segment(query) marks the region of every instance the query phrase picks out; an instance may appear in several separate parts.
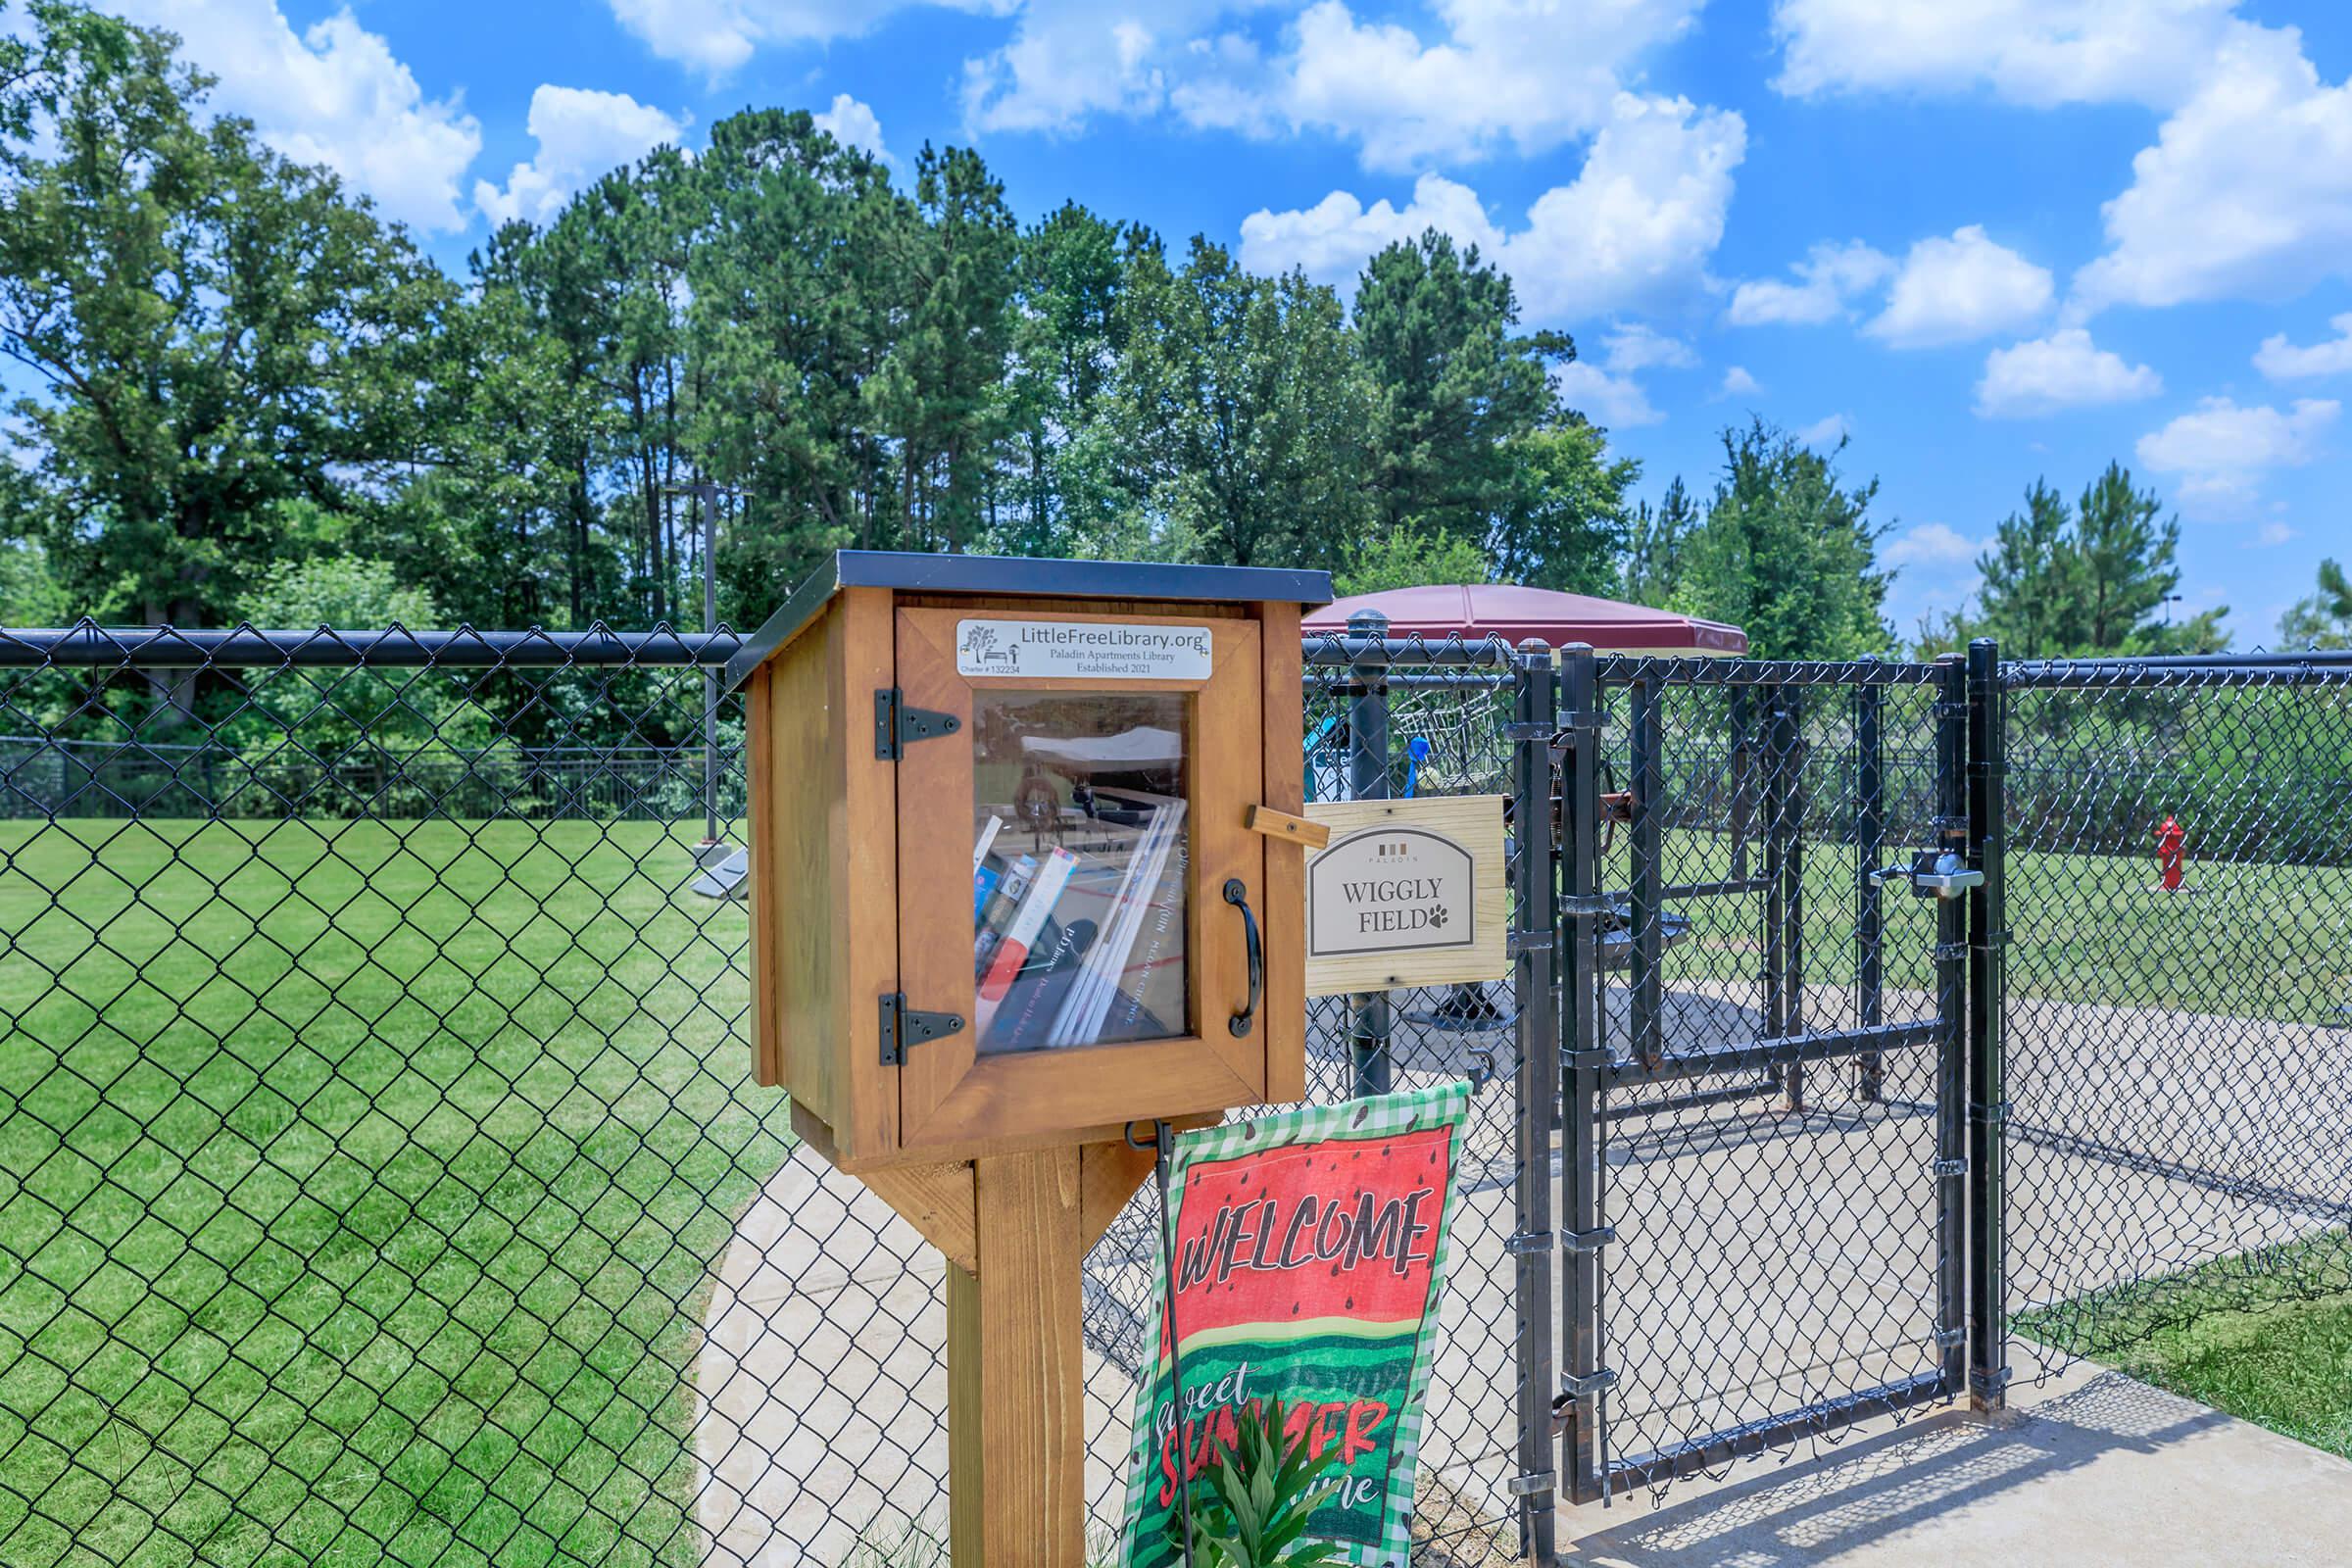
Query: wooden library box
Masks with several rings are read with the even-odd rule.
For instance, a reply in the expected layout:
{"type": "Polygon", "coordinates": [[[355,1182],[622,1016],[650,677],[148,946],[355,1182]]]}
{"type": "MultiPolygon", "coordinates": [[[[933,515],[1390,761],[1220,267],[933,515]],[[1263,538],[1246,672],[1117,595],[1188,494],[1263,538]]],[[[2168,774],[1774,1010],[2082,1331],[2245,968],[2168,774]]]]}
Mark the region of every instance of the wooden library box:
{"type": "Polygon", "coordinates": [[[1127,1123],[1303,1098],[1303,848],[1293,825],[1301,807],[1300,607],[1329,600],[1329,577],[1317,571],[840,551],[730,661],[725,679],[747,697],[754,1063],[758,1082],[788,1090],[796,1131],[848,1171],[1120,1139],[1127,1123]]]}

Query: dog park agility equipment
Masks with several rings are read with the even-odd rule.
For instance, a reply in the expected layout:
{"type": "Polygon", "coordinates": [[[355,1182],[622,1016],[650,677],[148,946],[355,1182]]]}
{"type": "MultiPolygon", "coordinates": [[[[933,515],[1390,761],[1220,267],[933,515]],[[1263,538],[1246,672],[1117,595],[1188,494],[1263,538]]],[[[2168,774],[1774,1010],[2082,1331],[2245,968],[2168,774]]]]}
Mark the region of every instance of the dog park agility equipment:
{"type": "Polygon", "coordinates": [[[1303,1097],[1303,849],[1320,836],[1303,819],[1299,608],[1330,598],[1324,572],[849,552],[836,554],[729,662],[726,683],[747,693],[754,1048],[757,1080],[788,1089],[800,1137],[887,1200],[950,1259],[950,1540],[956,1563],[1066,1565],[1084,1559],[1081,1258],[1152,1165],[1153,1146],[1129,1141],[1129,1127],[1213,1120],[1227,1108],[1303,1097]]]}

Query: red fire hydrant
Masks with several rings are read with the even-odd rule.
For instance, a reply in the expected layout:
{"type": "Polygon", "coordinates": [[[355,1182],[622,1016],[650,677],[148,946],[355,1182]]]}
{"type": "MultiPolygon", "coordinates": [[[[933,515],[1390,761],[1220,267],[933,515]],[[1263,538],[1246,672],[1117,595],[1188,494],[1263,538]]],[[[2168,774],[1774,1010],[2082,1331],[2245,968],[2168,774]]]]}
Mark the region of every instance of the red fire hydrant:
{"type": "Polygon", "coordinates": [[[2185,833],[2174,816],[2169,813],[2154,833],[2160,866],[2162,887],[2168,891],[2180,889],[2182,882],[2183,849],[2185,833]]]}

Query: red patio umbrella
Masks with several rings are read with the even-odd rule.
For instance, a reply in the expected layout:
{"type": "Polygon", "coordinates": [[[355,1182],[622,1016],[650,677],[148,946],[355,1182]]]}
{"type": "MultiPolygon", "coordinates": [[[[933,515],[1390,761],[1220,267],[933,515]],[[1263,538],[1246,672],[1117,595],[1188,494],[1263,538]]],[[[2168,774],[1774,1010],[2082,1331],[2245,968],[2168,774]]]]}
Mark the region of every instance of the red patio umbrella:
{"type": "Polygon", "coordinates": [[[1344,634],[1349,617],[1370,610],[1387,615],[1392,638],[1418,636],[1431,642],[1455,635],[1474,641],[1494,634],[1513,646],[1532,638],[1553,646],[1583,642],[1601,652],[1739,657],[1748,652],[1746,634],[1737,626],[1591,596],[1505,584],[1415,586],[1340,599],[1305,616],[1301,628],[1308,634],[1344,634]]]}

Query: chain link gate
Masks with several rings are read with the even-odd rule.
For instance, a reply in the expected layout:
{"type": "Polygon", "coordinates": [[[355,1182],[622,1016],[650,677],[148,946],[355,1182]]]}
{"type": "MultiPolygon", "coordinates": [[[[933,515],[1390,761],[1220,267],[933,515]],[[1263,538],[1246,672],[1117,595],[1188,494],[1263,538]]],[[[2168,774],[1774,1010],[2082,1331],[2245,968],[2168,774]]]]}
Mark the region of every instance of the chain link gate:
{"type": "Polygon", "coordinates": [[[1971,807],[1971,724],[1990,688],[1960,662],[1812,663],[1599,656],[1566,650],[1558,742],[1564,1051],[1562,1446],[1572,1501],[1717,1471],[1741,1458],[1961,1395],[1970,1387],[1970,1214],[1992,1206],[1971,1184],[1996,1172],[1969,1144],[1998,1117],[1972,1113],[1971,910],[1984,926],[1986,844],[1971,807]]]}

